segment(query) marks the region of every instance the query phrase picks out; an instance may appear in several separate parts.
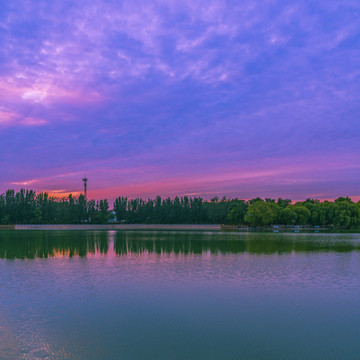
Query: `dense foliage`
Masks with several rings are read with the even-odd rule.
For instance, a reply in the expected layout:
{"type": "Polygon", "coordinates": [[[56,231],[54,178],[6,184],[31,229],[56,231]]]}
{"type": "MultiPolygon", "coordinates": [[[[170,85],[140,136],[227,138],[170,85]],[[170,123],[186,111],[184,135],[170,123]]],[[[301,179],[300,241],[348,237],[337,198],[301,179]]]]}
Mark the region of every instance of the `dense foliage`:
{"type": "Polygon", "coordinates": [[[279,198],[278,200],[257,198],[246,201],[237,199],[216,198],[206,201],[199,197],[192,198],[188,196],[163,199],[159,196],[154,199],[128,199],[124,197],[118,197],[113,204],[113,211],[109,211],[109,203],[106,199],[98,201],[92,200],[87,201],[82,193],[79,197],[69,196],[65,198],[49,197],[47,193],[36,194],[34,191],[21,189],[18,193],[11,189],[0,195],[0,224],[66,224],[89,223],[106,223],[115,219],[121,222],[131,223],[196,224],[206,223],[215,224],[241,224],[253,226],[267,226],[275,224],[286,225],[297,225],[330,226],[348,228],[360,226],[360,202],[355,203],[349,198],[340,197],[333,202],[307,199],[306,201],[292,204],[291,200],[279,198]]]}

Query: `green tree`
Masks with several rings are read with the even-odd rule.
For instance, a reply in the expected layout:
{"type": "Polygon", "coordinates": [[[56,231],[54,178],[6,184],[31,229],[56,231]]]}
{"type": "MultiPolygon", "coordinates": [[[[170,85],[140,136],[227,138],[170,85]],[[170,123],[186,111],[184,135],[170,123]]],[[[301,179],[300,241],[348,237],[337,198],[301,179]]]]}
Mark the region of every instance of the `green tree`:
{"type": "Polygon", "coordinates": [[[115,210],[116,216],[118,221],[126,220],[127,216],[127,206],[128,202],[127,197],[118,197],[115,201],[113,206],[114,212],[115,210]]]}
{"type": "Polygon", "coordinates": [[[289,205],[292,203],[291,199],[283,199],[280,197],[279,199],[278,197],[277,203],[279,207],[280,208],[284,209],[289,205]]]}
{"type": "Polygon", "coordinates": [[[40,209],[40,207],[39,209],[38,207],[34,209],[31,220],[31,223],[36,224],[41,224],[42,222],[42,213],[40,209]]]}
{"type": "Polygon", "coordinates": [[[100,218],[100,223],[107,223],[109,219],[109,204],[107,199],[103,199],[105,200],[100,200],[99,205],[100,215],[99,220],[100,218]]]}
{"type": "Polygon", "coordinates": [[[242,224],[244,223],[244,219],[248,209],[248,204],[243,200],[234,200],[230,206],[227,217],[230,224],[242,224]]]}
{"type": "Polygon", "coordinates": [[[295,212],[296,216],[296,224],[299,225],[304,225],[308,224],[308,221],[311,213],[310,212],[307,208],[300,203],[296,203],[296,204],[291,206],[291,210],[295,212]]]}
{"type": "Polygon", "coordinates": [[[277,223],[283,225],[293,225],[295,222],[297,217],[296,213],[292,210],[292,208],[288,206],[288,207],[280,209],[278,216],[277,223]]]}
{"type": "Polygon", "coordinates": [[[278,208],[276,204],[271,202],[257,201],[250,205],[247,213],[245,216],[245,221],[253,226],[267,226],[273,223],[276,218],[277,214],[278,208]]]}

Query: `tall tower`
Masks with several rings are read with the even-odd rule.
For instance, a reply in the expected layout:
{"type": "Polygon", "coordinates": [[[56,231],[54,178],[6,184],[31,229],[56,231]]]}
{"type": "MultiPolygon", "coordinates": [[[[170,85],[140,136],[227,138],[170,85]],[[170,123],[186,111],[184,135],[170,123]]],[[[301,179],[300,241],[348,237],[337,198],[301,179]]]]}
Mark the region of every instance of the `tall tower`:
{"type": "Polygon", "coordinates": [[[83,183],[84,181],[84,194],[86,200],[87,194],[87,180],[88,180],[85,176],[84,178],[82,178],[83,183]]]}

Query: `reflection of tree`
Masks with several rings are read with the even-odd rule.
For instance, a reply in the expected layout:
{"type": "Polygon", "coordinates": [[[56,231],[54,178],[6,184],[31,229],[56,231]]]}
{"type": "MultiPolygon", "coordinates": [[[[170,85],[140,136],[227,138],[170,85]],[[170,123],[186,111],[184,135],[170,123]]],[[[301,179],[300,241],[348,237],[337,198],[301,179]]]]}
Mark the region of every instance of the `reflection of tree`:
{"type": "MultiPolygon", "coordinates": [[[[201,254],[205,253],[218,254],[238,254],[242,253],[259,254],[279,254],[295,252],[343,252],[360,251],[360,242],[353,239],[352,235],[319,235],[303,234],[291,235],[267,233],[246,233],[238,234],[191,232],[185,232],[117,231],[114,237],[114,251],[118,255],[149,253],[154,254],[201,254]]],[[[26,259],[43,258],[59,256],[77,256],[84,257],[88,254],[100,253],[106,255],[109,249],[110,233],[105,231],[0,231],[0,258],[11,259],[26,259]]]]}
{"type": "Polygon", "coordinates": [[[88,254],[95,254],[96,251],[107,255],[108,249],[108,232],[94,232],[72,231],[60,232],[54,231],[2,231],[0,234],[0,258],[13,259],[26,259],[43,258],[59,256],[77,256],[84,257],[88,254]]]}
{"type": "Polygon", "coordinates": [[[108,233],[106,232],[98,232],[94,239],[95,240],[94,243],[95,243],[97,252],[101,253],[102,254],[107,254],[109,248],[109,244],[108,233]]]}
{"type": "Polygon", "coordinates": [[[247,253],[254,254],[278,254],[296,252],[326,252],[330,251],[341,252],[360,251],[360,243],[352,240],[351,237],[344,236],[325,238],[325,236],[303,235],[264,234],[239,234],[235,235],[229,234],[214,234],[183,232],[169,232],[165,233],[157,232],[117,232],[115,238],[114,249],[117,255],[124,255],[128,253],[144,253],[189,254],[216,253],[227,254],[247,253]]]}

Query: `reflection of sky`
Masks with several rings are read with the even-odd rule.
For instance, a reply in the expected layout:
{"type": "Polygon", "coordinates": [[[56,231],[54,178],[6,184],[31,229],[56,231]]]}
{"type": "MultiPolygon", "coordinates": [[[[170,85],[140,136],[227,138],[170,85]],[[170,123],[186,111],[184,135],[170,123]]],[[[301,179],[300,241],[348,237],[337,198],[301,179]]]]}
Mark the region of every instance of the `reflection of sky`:
{"type": "MultiPolygon", "coordinates": [[[[241,234],[257,249],[256,242],[273,244],[273,252],[252,253],[248,252],[232,253],[230,246],[228,252],[178,254],[134,251],[121,256],[114,255],[114,244],[121,240],[151,242],[156,239],[167,250],[169,243],[180,242],[186,235],[167,233],[129,233],[125,236],[118,233],[94,233],[93,237],[75,232],[68,235],[51,232],[47,235],[17,235],[31,243],[41,244],[41,236],[49,247],[54,243],[75,244],[77,236],[95,250],[85,257],[65,255],[46,259],[0,260],[0,359],[118,359],[120,353],[122,359],[244,358],[249,359],[310,358],[322,359],[333,358],[355,359],[359,352],[358,338],[360,322],[358,315],[358,296],[360,288],[360,251],[343,252],[331,251],[304,251],[284,252],[280,234],[241,234]],[[101,244],[109,242],[109,253],[100,253],[101,244]],[[96,246],[91,246],[91,237],[96,246]]],[[[356,235],[307,235],[284,235],[285,241],[316,242],[320,244],[330,242],[358,242],[356,235]]],[[[193,240],[208,243],[219,240],[227,243],[227,238],[235,238],[235,234],[209,234],[193,233],[193,240]]]]}
{"type": "Polygon", "coordinates": [[[311,3],[298,0],[238,1],[205,0],[178,2],[168,0],[107,2],[103,1],[35,1],[16,0],[0,5],[0,168],[0,193],[10,187],[26,187],[58,194],[81,191],[81,178],[85,173],[89,180],[89,196],[98,198],[107,196],[112,199],[117,195],[144,196],[190,194],[206,197],[225,194],[247,198],[255,196],[283,196],[299,199],[307,197],[332,198],[346,194],[358,199],[359,158],[360,30],[359,26],[360,6],[357,1],[323,0],[311,3]]]}

